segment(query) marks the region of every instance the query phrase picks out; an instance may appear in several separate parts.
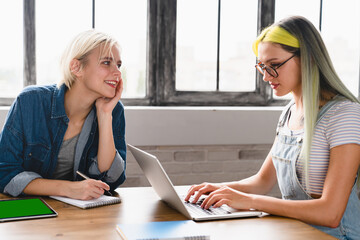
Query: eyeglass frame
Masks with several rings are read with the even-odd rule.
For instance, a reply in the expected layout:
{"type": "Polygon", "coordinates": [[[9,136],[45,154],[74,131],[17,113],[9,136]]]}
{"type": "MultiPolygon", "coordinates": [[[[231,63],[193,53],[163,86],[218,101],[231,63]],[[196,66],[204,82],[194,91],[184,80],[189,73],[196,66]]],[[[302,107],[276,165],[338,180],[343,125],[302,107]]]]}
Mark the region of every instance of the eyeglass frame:
{"type": "Polygon", "coordinates": [[[290,60],[294,57],[298,55],[297,54],[293,54],[292,56],[283,62],[281,63],[277,66],[276,67],[268,66],[264,64],[260,61],[255,65],[255,67],[263,76],[264,74],[264,68],[268,74],[273,77],[276,78],[279,76],[278,72],[275,70],[277,69],[284,65],[284,64],[290,60]],[[272,71],[267,69],[271,68],[276,75],[275,77],[271,72],[272,71]],[[262,64],[263,66],[259,65],[262,64]]]}

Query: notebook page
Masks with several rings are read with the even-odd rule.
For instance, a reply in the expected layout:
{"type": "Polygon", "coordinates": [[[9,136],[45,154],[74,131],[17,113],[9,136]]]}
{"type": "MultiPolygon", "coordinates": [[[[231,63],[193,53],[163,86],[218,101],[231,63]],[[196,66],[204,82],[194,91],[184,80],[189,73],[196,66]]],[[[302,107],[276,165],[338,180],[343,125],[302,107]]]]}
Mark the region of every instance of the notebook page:
{"type": "Polygon", "coordinates": [[[102,195],[102,196],[96,199],[88,200],[81,200],[64,197],[58,196],[49,196],[52,198],[66,203],[71,205],[79,207],[84,209],[89,208],[97,207],[107,205],[119,203],[121,202],[121,199],[118,197],[102,195]]]}

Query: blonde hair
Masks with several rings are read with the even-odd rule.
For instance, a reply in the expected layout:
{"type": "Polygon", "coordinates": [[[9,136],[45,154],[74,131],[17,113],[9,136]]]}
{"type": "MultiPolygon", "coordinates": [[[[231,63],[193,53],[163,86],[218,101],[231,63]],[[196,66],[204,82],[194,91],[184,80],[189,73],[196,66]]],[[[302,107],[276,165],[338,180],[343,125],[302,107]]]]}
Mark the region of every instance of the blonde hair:
{"type": "Polygon", "coordinates": [[[328,92],[341,95],[353,102],[359,102],[359,100],[347,89],[338,76],[334,68],[327,50],[320,34],[310,21],[303,17],[299,16],[294,16],[285,19],[263,30],[256,40],[253,45],[253,50],[257,56],[257,48],[259,43],[263,41],[267,41],[280,44],[285,50],[294,52],[293,48],[298,51],[301,61],[302,91],[302,98],[304,109],[304,138],[300,156],[303,160],[304,164],[305,186],[308,187],[308,171],[310,152],[312,143],[313,135],[319,109],[319,102],[322,100],[328,100],[323,93],[328,92]],[[295,38],[298,42],[298,48],[294,42],[295,38]]]}
{"type": "Polygon", "coordinates": [[[85,67],[87,63],[87,57],[92,51],[98,47],[101,47],[100,52],[100,57],[105,51],[112,55],[111,50],[113,46],[117,46],[120,50],[120,47],[116,39],[109,35],[105,33],[100,32],[96,30],[92,29],[81,33],[76,36],[69,44],[64,51],[60,63],[60,68],[62,76],[60,81],[58,84],[59,88],[63,83],[70,89],[72,85],[76,80],[76,77],[73,73],[70,65],[73,59],[77,59],[80,63],[80,68],[76,71],[81,71],[85,67]]]}

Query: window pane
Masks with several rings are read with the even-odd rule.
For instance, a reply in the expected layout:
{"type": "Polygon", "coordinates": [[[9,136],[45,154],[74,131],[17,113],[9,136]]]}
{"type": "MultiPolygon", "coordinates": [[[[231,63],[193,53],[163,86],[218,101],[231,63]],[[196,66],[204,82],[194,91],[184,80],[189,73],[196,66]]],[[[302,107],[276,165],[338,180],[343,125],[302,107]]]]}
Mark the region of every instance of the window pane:
{"type": "Polygon", "coordinates": [[[245,5],[242,1],[234,0],[221,0],[220,41],[220,79],[219,90],[224,91],[254,91],[256,87],[255,80],[255,70],[254,66],[256,61],[255,56],[252,50],[252,42],[255,40],[257,32],[257,11],[258,1],[248,1],[245,5]]]}
{"type": "MultiPolygon", "coordinates": [[[[275,22],[276,22],[284,18],[294,15],[299,15],[304,17],[311,21],[316,28],[319,29],[320,6],[320,0],[306,0],[298,1],[290,0],[292,1],[286,0],[276,0],[275,11],[275,22]]],[[[290,93],[282,97],[277,97],[274,93],[272,98],[277,99],[289,99],[292,97],[290,93]]]]}
{"type": "Polygon", "coordinates": [[[38,85],[58,83],[61,77],[59,65],[61,56],[67,45],[77,34],[83,31],[91,29],[92,25],[92,0],[64,0],[58,1],[36,0],[36,63],[37,71],[36,76],[38,85]]]}
{"type": "Polygon", "coordinates": [[[1,39],[0,50],[1,54],[0,63],[0,97],[16,97],[23,87],[23,0],[16,0],[10,1],[4,0],[0,0],[0,19],[1,39]]]}
{"type": "Polygon", "coordinates": [[[176,90],[203,91],[216,91],[217,41],[218,13],[218,0],[177,0],[176,55],[176,90]]]}
{"type": "Polygon", "coordinates": [[[275,22],[276,22],[286,17],[288,17],[294,15],[300,15],[307,18],[309,20],[313,23],[315,27],[319,27],[320,2],[320,0],[303,0],[299,1],[289,0],[276,0],[275,8],[275,22]]]}
{"type": "Polygon", "coordinates": [[[147,23],[147,0],[138,0],[134,1],[124,0],[102,0],[100,1],[96,1],[95,28],[113,35],[119,41],[121,48],[122,68],[121,66],[122,77],[124,81],[124,90],[123,97],[126,98],[145,97],[146,93],[146,51],[147,23]]]}
{"type": "Polygon", "coordinates": [[[360,13],[359,15],[360,4],[358,0],[346,0],[341,4],[337,1],[331,0],[333,1],[324,1],[323,10],[322,34],[335,68],[341,79],[344,83],[355,96],[358,96],[359,86],[359,56],[360,50],[359,46],[360,40],[360,13]]]}

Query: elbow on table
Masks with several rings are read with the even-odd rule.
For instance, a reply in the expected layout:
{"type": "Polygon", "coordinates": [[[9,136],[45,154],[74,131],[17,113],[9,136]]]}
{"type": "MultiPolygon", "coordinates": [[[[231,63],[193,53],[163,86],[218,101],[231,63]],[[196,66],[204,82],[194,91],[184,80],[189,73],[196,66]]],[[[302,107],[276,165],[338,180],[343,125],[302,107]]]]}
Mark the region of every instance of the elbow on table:
{"type": "Polygon", "coordinates": [[[312,212],[317,215],[317,220],[319,224],[315,225],[320,225],[326,227],[333,228],[337,228],[340,224],[346,209],[346,204],[343,205],[341,202],[335,201],[330,201],[334,199],[329,200],[324,198],[321,198],[316,201],[319,201],[319,205],[317,207],[317,211],[312,212]]]}
{"type": "Polygon", "coordinates": [[[331,228],[336,228],[340,225],[340,221],[335,221],[337,220],[330,222],[326,225],[324,226],[331,228]]]}
{"type": "Polygon", "coordinates": [[[337,228],[340,224],[343,214],[338,213],[334,213],[332,214],[327,214],[324,218],[323,226],[331,228],[337,228]]]}

